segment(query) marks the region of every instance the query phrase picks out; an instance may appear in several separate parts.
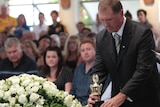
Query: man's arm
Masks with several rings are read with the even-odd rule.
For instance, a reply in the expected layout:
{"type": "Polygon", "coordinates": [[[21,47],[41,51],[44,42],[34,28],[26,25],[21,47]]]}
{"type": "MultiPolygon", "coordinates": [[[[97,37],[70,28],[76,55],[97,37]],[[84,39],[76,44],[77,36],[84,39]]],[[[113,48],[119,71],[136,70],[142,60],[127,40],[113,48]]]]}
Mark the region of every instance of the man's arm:
{"type": "Polygon", "coordinates": [[[104,33],[101,34],[101,33],[97,35],[96,42],[96,53],[95,60],[94,64],[92,68],[92,71],[91,76],[93,74],[97,74],[99,76],[100,80],[99,82],[102,83],[104,83],[107,77],[108,72],[107,72],[105,68],[104,63],[102,60],[102,58],[100,54],[100,52],[102,48],[101,46],[100,48],[100,44],[101,40],[100,35],[101,35],[104,33]]]}
{"type": "Polygon", "coordinates": [[[145,31],[141,37],[139,43],[137,47],[138,47],[137,63],[135,72],[134,72],[132,77],[131,78],[125,85],[121,90],[122,93],[130,97],[134,96],[134,95],[138,90],[141,87],[145,85],[143,84],[147,84],[147,82],[150,78],[153,73],[151,72],[156,72],[153,69],[153,67],[156,61],[156,59],[155,55],[152,51],[152,48],[153,50],[155,46],[153,37],[152,32],[152,31],[148,29],[148,30],[145,31]]]}

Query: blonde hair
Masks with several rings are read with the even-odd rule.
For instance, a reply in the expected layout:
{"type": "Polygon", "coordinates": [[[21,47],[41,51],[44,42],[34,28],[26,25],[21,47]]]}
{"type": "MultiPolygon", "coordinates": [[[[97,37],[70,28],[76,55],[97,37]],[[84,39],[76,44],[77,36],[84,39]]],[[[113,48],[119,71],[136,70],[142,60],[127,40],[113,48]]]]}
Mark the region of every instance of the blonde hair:
{"type": "Polygon", "coordinates": [[[39,57],[40,55],[39,51],[36,45],[33,41],[29,40],[24,40],[26,41],[22,42],[23,47],[24,46],[28,46],[29,45],[30,46],[35,57],[39,57]]]}
{"type": "Polygon", "coordinates": [[[70,52],[68,48],[69,44],[71,41],[75,41],[77,44],[77,48],[76,52],[77,58],[80,54],[79,50],[80,46],[80,41],[78,36],[76,35],[72,35],[68,37],[65,43],[64,52],[63,51],[64,57],[64,61],[68,61],[67,60],[70,55],[70,52]]]}

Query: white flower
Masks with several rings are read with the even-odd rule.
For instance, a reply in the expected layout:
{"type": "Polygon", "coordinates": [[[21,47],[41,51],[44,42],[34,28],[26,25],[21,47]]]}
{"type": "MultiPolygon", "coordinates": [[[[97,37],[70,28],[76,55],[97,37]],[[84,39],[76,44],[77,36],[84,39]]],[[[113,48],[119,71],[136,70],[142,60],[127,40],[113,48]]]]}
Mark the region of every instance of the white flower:
{"type": "Polygon", "coordinates": [[[81,105],[78,101],[77,99],[75,100],[73,100],[72,105],[71,107],[81,107],[81,105]]]}
{"type": "Polygon", "coordinates": [[[9,89],[9,85],[5,84],[3,84],[1,88],[3,89],[1,90],[7,91],[9,89]]]}
{"type": "Polygon", "coordinates": [[[31,81],[30,79],[27,79],[21,82],[21,86],[24,86],[25,87],[29,85],[31,81]]]}
{"type": "Polygon", "coordinates": [[[23,107],[19,105],[21,104],[15,104],[15,106],[13,107],[23,107]]]}
{"type": "Polygon", "coordinates": [[[25,90],[24,87],[19,87],[17,90],[18,94],[17,92],[18,95],[25,94],[25,90]]]}
{"type": "Polygon", "coordinates": [[[73,100],[74,96],[70,95],[66,96],[66,98],[64,99],[64,103],[69,107],[71,107],[73,100]]]}
{"type": "Polygon", "coordinates": [[[43,84],[43,88],[47,90],[53,90],[57,88],[56,85],[49,81],[45,81],[43,84]]]}
{"type": "Polygon", "coordinates": [[[45,89],[48,95],[53,95],[57,94],[57,90],[58,92],[56,85],[49,81],[45,81],[42,85],[43,85],[43,89],[45,89]]]}
{"type": "Polygon", "coordinates": [[[12,97],[9,98],[10,105],[15,105],[16,102],[16,98],[12,97]]]}
{"type": "Polygon", "coordinates": [[[36,105],[36,107],[44,107],[41,105],[36,105]]]}
{"type": "Polygon", "coordinates": [[[34,86],[39,86],[40,84],[37,80],[35,83],[34,81],[34,86]]]}
{"type": "Polygon", "coordinates": [[[20,80],[19,77],[15,76],[13,76],[7,79],[13,83],[11,84],[19,84],[20,80]]]}
{"type": "Polygon", "coordinates": [[[38,92],[39,88],[39,86],[35,86],[31,88],[32,94],[34,92],[38,92]]]}
{"type": "Polygon", "coordinates": [[[2,97],[6,100],[10,98],[11,96],[11,92],[10,91],[6,91],[5,93],[4,91],[4,97],[2,97]]]}
{"type": "Polygon", "coordinates": [[[9,107],[9,104],[7,103],[2,103],[4,104],[0,104],[0,107],[9,107]]]}
{"type": "Polygon", "coordinates": [[[4,94],[4,91],[2,90],[0,90],[0,98],[3,98],[4,94]]]}
{"type": "Polygon", "coordinates": [[[60,97],[65,98],[70,94],[66,91],[64,92],[62,91],[58,92],[57,92],[56,96],[62,96],[60,97]]]}
{"type": "Polygon", "coordinates": [[[5,82],[6,81],[2,80],[0,82],[0,88],[1,90],[3,86],[5,82]]]}
{"type": "Polygon", "coordinates": [[[28,103],[27,102],[27,98],[25,94],[23,94],[19,96],[18,101],[19,102],[22,104],[28,103]]]}
{"type": "Polygon", "coordinates": [[[13,94],[17,93],[17,90],[21,87],[17,84],[13,84],[12,86],[11,84],[9,91],[10,89],[11,94],[13,94]]]}
{"type": "Polygon", "coordinates": [[[45,100],[44,99],[43,97],[42,97],[38,99],[37,102],[39,105],[43,105],[45,100]]]}
{"type": "MultiPolygon", "coordinates": [[[[77,104],[75,104],[77,105],[73,107],[81,107],[83,106],[79,103],[77,104]]],[[[86,105],[86,107],[87,107],[87,106],[86,105]]]]}
{"type": "Polygon", "coordinates": [[[37,94],[36,93],[32,93],[29,98],[31,102],[35,102],[40,96],[37,94]]]}
{"type": "MultiPolygon", "coordinates": [[[[0,101],[4,101],[2,102],[4,103],[0,102],[0,107],[32,107],[30,106],[37,107],[43,107],[47,105],[48,107],[53,106],[52,104],[54,104],[65,105],[68,107],[82,107],[80,103],[75,97],[71,95],[67,92],[62,91],[58,90],[55,84],[41,77],[34,75],[23,74],[18,76],[13,76],[5,80],[0,80],[0,101]]],[[[54,105],[55,106],[57,105],[54,105]]]]}

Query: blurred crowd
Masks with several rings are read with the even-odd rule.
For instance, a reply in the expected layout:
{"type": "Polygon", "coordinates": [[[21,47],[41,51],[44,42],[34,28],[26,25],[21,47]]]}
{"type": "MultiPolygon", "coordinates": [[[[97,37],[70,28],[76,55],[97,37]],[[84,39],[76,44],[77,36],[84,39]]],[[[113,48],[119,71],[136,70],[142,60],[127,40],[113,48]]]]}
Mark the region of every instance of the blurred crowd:
{"type": "MultiPolygon", "coordinates": [[[[8,8],[5,4],[1,6],[0,25],[0,72],[4,71],[19,72],[24,72],[26,73],[32,71],[38,71],[38,75],[45,77],[49,80],[55,83],[59,89],[64,90],[70,92],[70,89],[72,94],[76,94],[80,101],[85,105],[87,102],[89,91],[89,82],[88,82],[92,66],[94,62],[95,54],[96,34],[105,28],[99,20],[98,13],[96,16],[96,23],[90,28],[86,27],[86,26],[82,21],[75,23],[78,33],[74,35],[68,35],[67,29],[64,25],[57,21],[59,14],[57,11],[53,10],[50,15],[52,19],[53,23],[49,25],[45,25],[45,17],[44,13],[40,12],[38,16],[39,20],[39,24],[33,27],[33,32],[27,24],[27,20],[25,18],[24,14],[21,14],[16,18],[11,17],[8,13],[8,8]],[[78,93],[75,91],[77,87],[81,89],[78,93]],[[78,87],[80,86],[75,84],[79,82],[79,84],[85,87],[78,87]],[[82,99],[81,96],[86,96],[82,99]],[[88,90],[84,91],[84,88],[88,90]],[[72,85],[72,80],[73,82],[73,88],[72,85]],[[85,81],[86,85],[84,85],[85,81]]],[[[147,13],[144,9],[137,10],[137,16],[139,20],[139,24],[153,30],[154,37],[156,46],[156,52],[160,52],[160,39],[158,34],[155,30],[152,25],[147,19],[147,13]]],[[[124,15],[130,20],[132,20],[132,15],[128,10],[124,15]]]]}

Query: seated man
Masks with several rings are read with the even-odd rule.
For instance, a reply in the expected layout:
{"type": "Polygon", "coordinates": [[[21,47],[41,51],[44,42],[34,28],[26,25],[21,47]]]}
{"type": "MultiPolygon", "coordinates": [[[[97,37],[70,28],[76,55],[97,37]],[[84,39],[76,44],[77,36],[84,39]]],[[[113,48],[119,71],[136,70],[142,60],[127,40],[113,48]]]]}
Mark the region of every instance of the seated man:
{"type": "Polygon", "coordinates": [[[87,105],[87,101],[90,93],[90,82],[91,68],[94,63],[95,55],[95,45],[93,41],[89,40],[85,40],[81,43],[80,48],[80,50],[81,56],[84,61],[84,62],[79,65],[75,70],[73,79],[72,86],[70,93],[70,94],[75,95],[77,99],[81,102],[82,105],[87,105]]]}
{"type": "Polygon", "coordinates": [[[19,40],[18,39],[14,37],[11,37],[9,38],[5,41],[4,46],[6,54],[7,57],[1,60],[0,65],[0,79],[4,79],[8,77],[13,75],[17,75],[23,73],[29,73],[33,74],[33,73],[35,74],[37,70],[37,66],[35,61],[33,60],[23,52],[21,48],[21,44],[19,40]]]}

